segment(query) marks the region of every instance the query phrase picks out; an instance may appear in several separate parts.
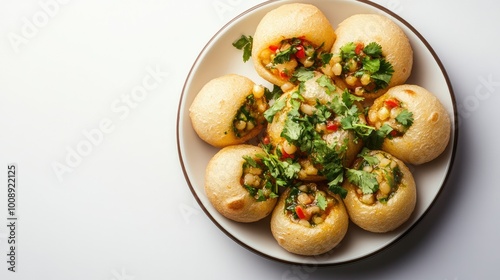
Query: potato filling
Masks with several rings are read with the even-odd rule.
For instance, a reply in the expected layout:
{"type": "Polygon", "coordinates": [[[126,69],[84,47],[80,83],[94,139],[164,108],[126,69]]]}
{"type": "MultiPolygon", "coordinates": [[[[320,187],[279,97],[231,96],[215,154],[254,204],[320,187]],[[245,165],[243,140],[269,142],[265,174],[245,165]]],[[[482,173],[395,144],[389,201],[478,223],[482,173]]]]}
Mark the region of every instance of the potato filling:
{"type": "Polygon", "coordinates": [[[381,107],[375,110],[371,110],[368,117],[369,117],[370,122],[376,129],[380,129],[385,126],[390,128],[389,137],[391,138],[401,136],[407,131],[413,122],[413,114],[406,109],[404,103],[397,99],[392,97],[385,99],[381,107]]]}
{"type": "Polygon", "coordinates": [[[264,88],[261,86],[255,86],[253,90],[252,94],[248,95],[243,104],[237,112],[233,121],[233,131],[237,137],[243,137],[251,131],[256,127],[260,125],[265,123],[265,119],[263,113],[267,110],[268,106],[264,96],[264,88]]]}
{"type": "Polygon", "coordinates": [[[316,183],[309,183],[300,185],[297,187],[292,188],[286,200],[285,206],[285,210],[289,215],[291,221],[307,227],[312,227],[320,224],[324,222],[330,211],[336,203],[335,198],[322,189],[320,189],[316,183]]]}
{"type": "Polygon", "coordinates": [[[330,60],[329,64],[323,67],[323,72],[328,75],[341,77],[344,81],[347,87],[355,94],[361,96],[367,93],[374,92],[380,89],[387,87],[392,77],[394,71],[392,66],[384,57],[382,53],[382,47],[378,44],[374,42],[365,45],[360,42],[356,43],[352,42],[345,45],[340,48],[340,53],[334,54],[330,60]]]}
{"type": "Polygon", "coordinates": [[[296,68],[301,67],[307,68],[316,67],[321,67],[324,63],[323,59],[325,56],[329,58],[328,54],[317,48],[304,38],[300,37],[301,38],[293,38],[282,40],[279,44],[270,46],[262,51],[259,56],[262,63],[270,72],[284,80],[289,80],[292,76],[296,68]]]}
{"type": "Polygon", "coordinates": [[[377,202],[385,203],[394,195],[401,183],[403,174],[400,169],[397,162],[387,153],[375,151],[370,153],[365,152],[361,153],[361,158],[355,164],[356,168],[347,170],[347,177],[350,182],[358,187],[356,190],[357,195],[360,201],[366,204],[371,205],[377,202]]]}
{"type": "Polygon", "coordinates": [[[244,162],[242,168],[242,175],[240,179],[241,185],[247,189],[251,196],[255,198],[258,201],[265,201],[270,198],[274,198],[277,197],[277,190],[273,190],[273,186],[271,180],[270,182],[271,177],[266,166],[260,159],[256,159],[248,156],[244,156],[244,162]]]}

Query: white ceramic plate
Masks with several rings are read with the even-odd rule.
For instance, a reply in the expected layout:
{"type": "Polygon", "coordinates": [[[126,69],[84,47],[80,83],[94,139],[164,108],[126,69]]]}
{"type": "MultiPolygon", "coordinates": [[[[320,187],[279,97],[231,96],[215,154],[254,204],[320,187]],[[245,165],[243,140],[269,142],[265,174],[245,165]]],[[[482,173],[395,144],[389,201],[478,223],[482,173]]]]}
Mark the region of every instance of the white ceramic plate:
{"type": "Polygon", "coordinates": [[[220,215],[211,205],[204,192],[204,180],[205,168],[209,160],[218,150],[200,140],[191,126],[188,110],[195,96],[204,84],[213,78],[230,73],[237,73],[269,88],[273,87],[257,75],[251,62],[243,63],[242,52],[233,47],[231,43],[243,35],[253,35],[258,23],[265,13],[281,5],[293,1],[272,1],[263,3],[241,14],[226,25],[207,43],[194,64],[185,82],[179,106],[177,125],[177,137],[179,157],[186,180],[194,196],[202,208],[215,224],[232,239],[248,249],[264,257],[283,262],[297,264],[332,265],[355,261],[372,255],[398,240],[413,227],[424,216],[439,194],[445,184],[453,162],[457,138],[456,105],[452,89],[446,73],[434,51],[418,32],[403,19],[382,7],[370,2],[347,0],[306,0],[301,2],[313,4],[323,11],[335,28],[339,22],[351,15],[361,13],[377,13],[390,17],[403,28],[410,40],[414,51],[414,68],[408,82],[422,86],[436,94],[448,111],[452,121],[452,135],[448,147],[440,157],[430,163],[412,169],[418,188],[418,201],[415,211],[408,222],[395,231],[383,234],[369,233],[351,224],[346,236],[339,246],[324,255],[313,257],[306,257],[288,253],[277,244],[270,231],[269,219],[250,224],[233,222],[220,215]]]}

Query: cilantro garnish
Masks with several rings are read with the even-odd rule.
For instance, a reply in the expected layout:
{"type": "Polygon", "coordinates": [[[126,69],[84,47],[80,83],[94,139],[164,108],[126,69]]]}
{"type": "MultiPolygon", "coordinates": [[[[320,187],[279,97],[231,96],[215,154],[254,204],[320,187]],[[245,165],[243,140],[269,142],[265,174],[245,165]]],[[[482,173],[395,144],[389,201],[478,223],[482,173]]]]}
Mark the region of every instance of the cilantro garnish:
{"type": "Polygon", "coordinates": [[[380,66],[378,71],[374,73],[371,74],[371,78],[374,79],[375,83],[376,84],[378,88],[383,88],[387,87],[391,79],[394,72],[394,70],[392,66],[389,62],[384,59],[380,59],[380,66]]]}
{"type": "Polygon", "coordinates": [[[310,79],[312,79],[314,76],[314,71],[309,70],[303,67],[299,67],[301,68],[296,69],[293,75],[293,81],[305,82],[310,79]]]}
{"type": "MultiPolygon", "coordinates": [[[[243,170],[250,167],[262,169],[263,173],[261,179],[264,181],[260,187],[251,186],[246,184],[242,184],[252,197],[254,197],[258,201],[265,201],[270,198],[274,198],[278,197],[278,189],[275,184],[274,186],[275,180],[271,173],[268,169],[268,165],[262,160],[256,160],[249,156],[243,156],[244,161],[243,166],[243,170]]],[[[257,154],[257,158],[261,157],[257,154]]]]}
{"type": "Polygon", "coordinates": [[[348,169],[346,173],[347,178],[349,182],[357,186],[362,190],[363,194],[370,194],[374,193],[378,190],[379,186],[377,179],[375,174],[361,170],[352,169],[348,169]]]}
{"type": "Polygon", "coordinates": [[[283,93],[283,92],[279,86],[275,85],[273,85],[273,89],[271,90],[270,90],[267,88],[265,88],[265,92],[264,94],[267,101],[268,99],[268,102],[274,101],[280,97],[283,93]]]}
{"type": "Polygon", "coordinates": [[[355,42],[349,42],[340,48],[341,52],[341,57],[343,61],[345,61],[356,56],[355,50],[356,46],[354,43],[355,42]]]}
{"type": "Polygon", "coordinates": [[[317,193],[316,196],[316,204],[321,210],[325,210],[327,206],[327,201],[324,195],[320,193],[317,193]]]}
{"type": "Polygon", "coordinates": [[[276,100],[271,107],[264,112],[264,116],[268,122],[272,122],[274,117],[276,113],[280,111],[285,107],[286,103],[286,99],[281,98],[281,99],[276,100]]]}
{"type": "Polygon", "coordinates": [[[377,58],[382,56],[382,47],[378,44],[374,42],[370,42],[367,46],[364,47],[363,52],[373,58],[377,58]]]}
{"type": "Polygon", "coordinates": [[[406,127],[410,127],[413,123],[413,113],[408,111],[409,110],[404,109],[396,118],[396,121],[406,127]]]}
{"type": "Polygon", "coordinates": [[[366,137],[364,139],[365,146],[370,149],[377,150],[375,149],[380,149],[382,145],[385,138],[390,134],[393,129],[390,125],[386,124],[384,124],[377,130],[372,130],[370,134],[366,137]]]}
{"type": "Polygon", "coordinates": [[[318,84],[326,89],[327,94],[330,94],[336,90],[336,86],[332,83],[332,81],[328,76],[324,75],[321,75],[316,81],[318,84]]]}
{"type": "Polygon", "coordinates": [[[237,40],[232,43],[233,46],[240,50],[243,50],[243,61],[245,62],[249,60],[251,56],[253,41],[253,37],[251,36],[241,35],[241,37],[237,40]]]}
{"type": "Polygon", "coordinates": [[[358,156],[363,158],[367,165],[374,166],[378,164],[379,163],[379,159],[375,156],[369,155],[370,149],[364,147],[358,156]]]}
{"type": "Polygon", "coordinates": [[[271,146],[263,146],[264,154],[258,154],[256,155],[262,162],[265,165],[267,170],[265,175],[268,180],[271,189],[273,193],[277,194],[280,187],[291,186],[294,180],[298,178],[298,173],[300,170],[300,164],[296,162],[289,158],[285,160],[280,160],[280,155],[275,153],[271,153],[271,146]]]}
{"type": "Polygon", "coordinates": [[[370,76],[371,82],[364,86],[364,89],[369,92],[373,92],[387,87],[392,77],[394,70],[390,62],[385,59],[382,54],[382,48],[377,42],[372,42],[365,46],[361,43],[349,42],[340,48],[340,56],[342,60],[342,74],[346,77],[351,75],[355,77],[359,78],[366,74],[370,76]],[[356,70],[352,71],[352,67],[354,63],[356,70]]]}
{"type": "Polygon", "coordinates": [[[294,48],[291,47],[287,49],[282,51],[277,52],[276,55],[273,60],[273,64],[282,64],[287,62],[290,61],[292,54],[294,54],[294,48]]]}

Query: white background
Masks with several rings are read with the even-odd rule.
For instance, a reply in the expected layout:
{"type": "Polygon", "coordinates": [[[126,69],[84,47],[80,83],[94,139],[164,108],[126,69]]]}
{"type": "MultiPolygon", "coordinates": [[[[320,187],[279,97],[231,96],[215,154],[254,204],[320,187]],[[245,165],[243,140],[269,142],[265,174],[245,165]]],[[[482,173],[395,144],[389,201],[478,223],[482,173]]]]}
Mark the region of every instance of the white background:
{"type": "Polygon", "coordinates": [[[224,0],[171,1],[167,0],[64,0],[0,0],[0,279],[104,279],[108,280],[147,279],[436,279],[444,280],[491,279],[498,277],[500,222],[498,217],[500,190],[495,172],[497,167],[498,107],[500,100],[499,5],[497,1],[436,1],[384,0],[374,1],[395,12],[415,27],[432,46],[447,70],[455,92],[460,123],[456,159],[449,181],[427,216],[404,238],[384,251],[361,261],[334,267],[307,267],[280,263],[263,258],[238,245],[215,226],[196,203],[185,181],[178,160],[175,132],[177,107],[185,78],[198,54],[210,38],[231,19],[262,1],[224,0]],[[8,272],[7,183],[7,165],[17,163],[18,187],[16,273],[8,272]],[[142,85],[149,86],[142,99],[127,101],[133,89],[142,85]],[[88,145],[88,135],[93,135],[94,143],[88,145]],[[85,154],[74,156],[78,149],[85,154]]]}

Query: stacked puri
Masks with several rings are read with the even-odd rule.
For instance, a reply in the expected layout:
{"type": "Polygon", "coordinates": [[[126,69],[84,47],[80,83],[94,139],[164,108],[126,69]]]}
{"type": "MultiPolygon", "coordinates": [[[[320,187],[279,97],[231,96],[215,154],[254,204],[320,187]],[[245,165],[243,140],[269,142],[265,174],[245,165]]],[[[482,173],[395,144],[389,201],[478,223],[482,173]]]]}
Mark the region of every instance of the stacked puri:
{"type": "Polygon", "coordinates": [[[314,5],[294,3],[281,5],[264,16],[253,35],[252,60],[257,74],[282,91],[278,96],[271,97],[271,91],[238,74],[228,74],[209,81],[196,96],[190,108],[192,125],[199,137],[212,146],[221,148],[208,164],[205,179],[205,191],[210,201],[222,215],[235,221],[251,223],[271,215],[271,232],[281,247],[290,252],[302,255],[317,255],[330,251],[338,245],[347,233],[349,221],[370,232],[387,232],[396,229],[409,219],[415,208],[417,197],[415,181],[407,165],[418,165],[432,161],[442,153],[448,144],[450,135],[450,119],[445,109],[433,93],[417,85],[404,84],[412,72],[413,52],[406,34],[392,21],[382,15],[364,14],[354,15],[341,22],[335,30],[322,12],[314,5]],[[249,144],[249,140],[260,139],[259,144],[249,144]]]}

